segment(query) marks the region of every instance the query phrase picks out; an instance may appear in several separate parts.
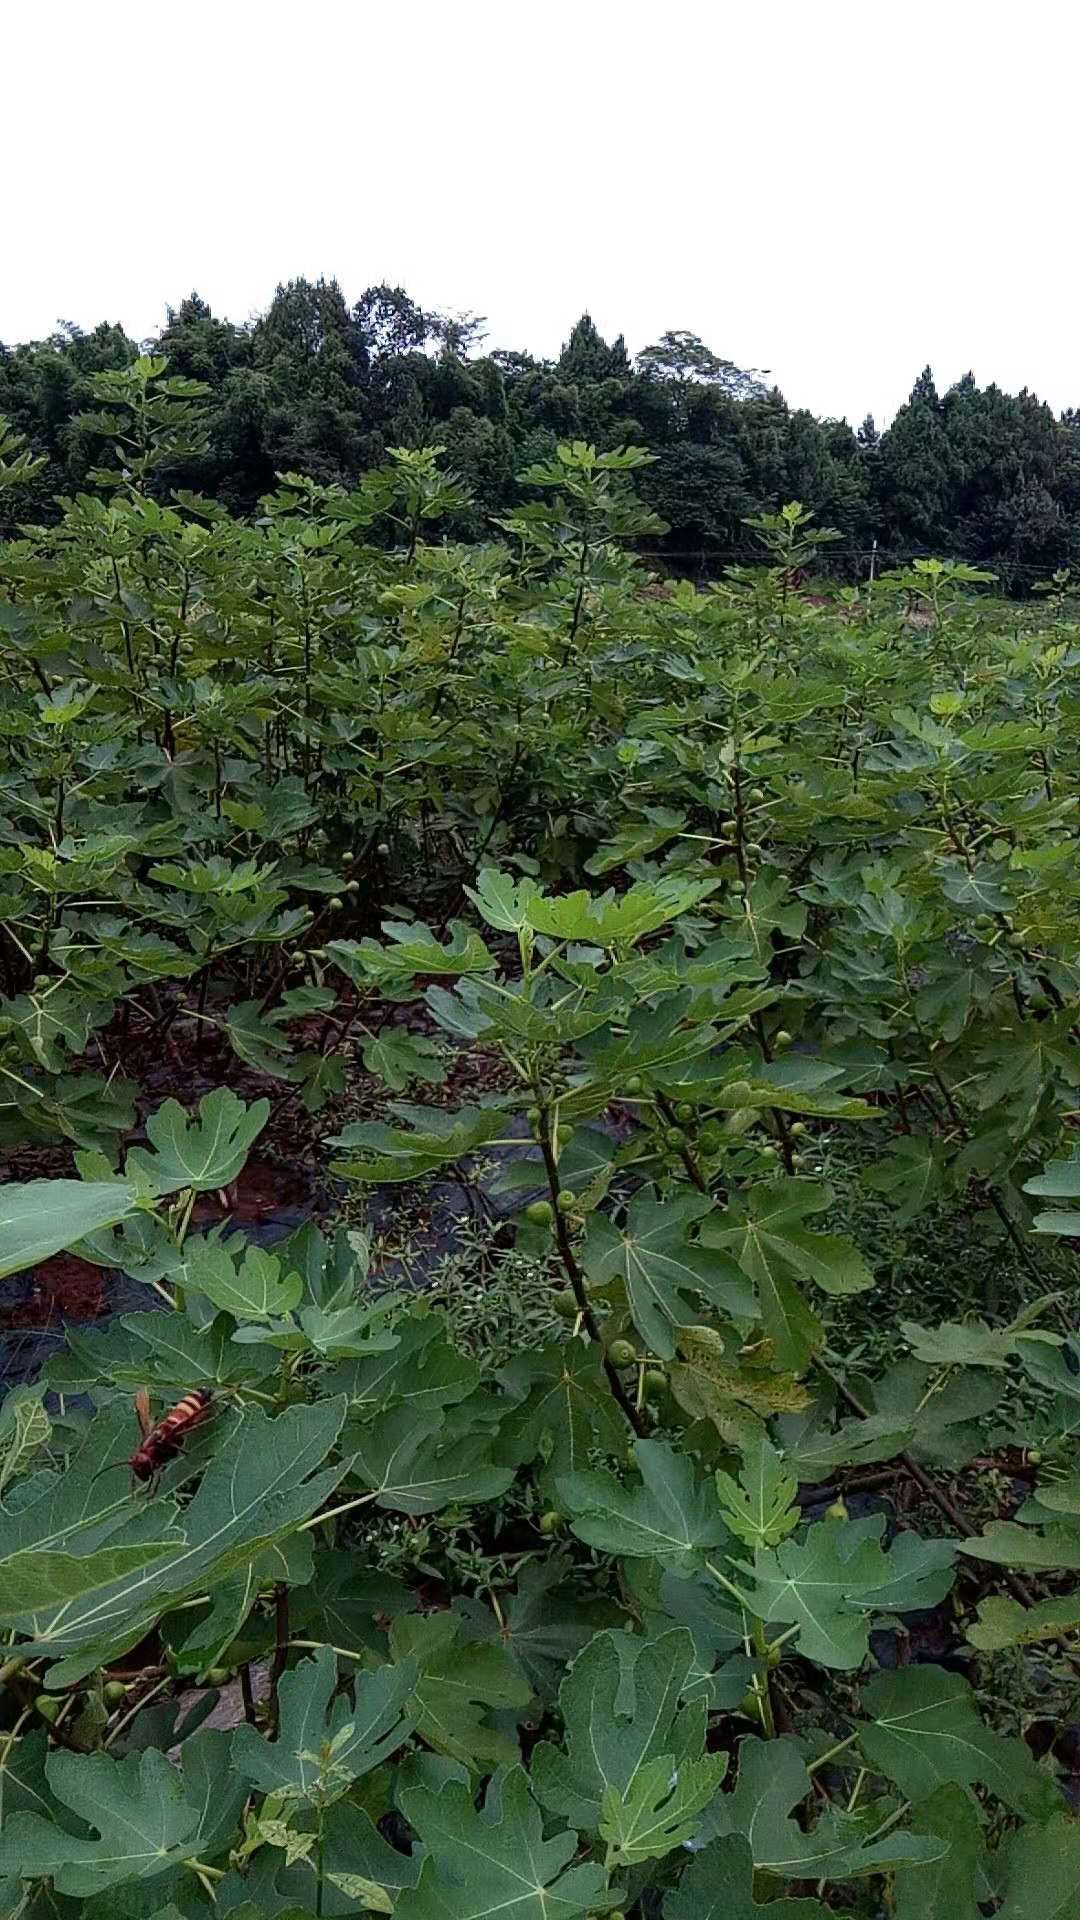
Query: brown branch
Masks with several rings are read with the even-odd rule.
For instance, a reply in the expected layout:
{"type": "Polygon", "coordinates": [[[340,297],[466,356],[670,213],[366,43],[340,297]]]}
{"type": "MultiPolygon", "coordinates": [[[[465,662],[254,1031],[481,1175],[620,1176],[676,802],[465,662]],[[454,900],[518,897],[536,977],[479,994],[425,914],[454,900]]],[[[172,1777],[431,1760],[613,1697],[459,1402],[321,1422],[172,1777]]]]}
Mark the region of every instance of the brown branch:
{"type": "Polygon", "coordinates": [[[627,1393],[616,1369],[606,1353],[600,1328],[587,1297],[584,1275],[572,1247],[566,1222],[557,1205],[559,1191],[558,1170],[551,1142],[548,1115],[544,1111],[541,1118],[540,1143],[548,1181],[554,1220],[554,1236],[561,1261],[571,1286],[582,1322],[591,1340],[599,1345],[603,1358],[603,1365],[613,1397],[637,1436],[646,1437],[647,1429],[642,1416],[627,1393]]]}

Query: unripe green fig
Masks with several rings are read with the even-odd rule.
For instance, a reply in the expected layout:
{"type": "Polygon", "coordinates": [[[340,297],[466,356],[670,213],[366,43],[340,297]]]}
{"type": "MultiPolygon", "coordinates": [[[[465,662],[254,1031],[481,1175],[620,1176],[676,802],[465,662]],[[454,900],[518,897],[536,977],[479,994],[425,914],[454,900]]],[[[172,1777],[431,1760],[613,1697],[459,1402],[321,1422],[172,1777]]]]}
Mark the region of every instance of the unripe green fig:
{"type": "Polygon", "coordinates": [[[553,1209],[550,1202],[545,1200],[539,1200],[529,1204],[525,1209],[525,1217],[530,1223],[540,1226],[550,1226],[554,1217],[553,1209]]]}
{"type": "Polygon", "coordinates": [[[563,1189],[558,1193],[556,1203],[558,1212],[565,1215],[573,1211],[577,1203],[577,1197],[571,1189],[563,1189]]]}
{"type": "Polygon", "coordinates": [[[793,1036],[790,1031],[782,1028],[775,1033],[773,1040],[773,1044],[776,1049],[782,1051],[788,1049],[793,1043],[793,1036]]]}
{"type": "Polygon", "coordinates": [[[1008,944],[1015,949],[1022,949],[1026,943],[1026,938],[1024,934],[1015,930],[1008,935],[1008,944]]]}
{"type": "Polygon", "coordinates": [[[700,1147],[707,1153],[713,1153],[719,1150],[723,1138],[720,1126],[715,1121],[710,1121],[701,1129],[698,1139],[700,1147]]]}
{"type": "Polygon", "coordinates": [[[1026,1450],[1026,1459],[1029,1464],[1034,1465],[1042,1464],[1043,1456],[1042,1450],[1037,1448],[1031,1448],[1026,1450]]]}
{"type": "Polygon", "coordinates": [[[775,1670],[781,1663],[783,1655],[781,1645],[772,1642],[767,1649],[766,1663],[769,1671],[775,1670]]]}
{"type": "Polygon", "coordinates": [[[526,1118],[529,1125],[533,1130],[539,1127],[542,1117],[541,1109],[537,1106],[533,1105],[528,1108],[526,1114],[526,1118]]]}
{"type": "Polygon", "coordinates": [[[753,1088],[747,1080],[736,1080],[727,1084],[723,1089],[725,1104],[732,1108],[739,1108],[750,1104],[753,1098],[753,1088]]]}
{"type": "Polygon", "coordinates": [[[681,1124],[687,1125],[693,1122],[695,1115],[695,1110],[689,1102],[681,1102],[676,1109],[676,1117],[681,1124]]]}
{"type": "Polygon", "coordinates": [[[642,1092],[643,1082],[640,1075],[634,1074],[627,1079],[625,1086],[625,1090],[628,1095],[637,1095],[642,1092]]]}
{"type": "Polygon", "coordinates": [[[747,798],[750,803],[756,806],[763,804],[766,797],[764,790],[760,787],[750,788],[747,798]]]}
{"type": "Polygon", "coordinates": [[[658,1368],[648,1368],[644,1374],[643,1387],[645,1398],[650,1401],[654,1402],[666,1392],[668,1383],[666,1374],[658,1368]]]}
{"type": "Polygon", "coordinates": [[[808,1130],[806,1123],[798,1121],[791,1125],[789,1130],[792,1137],[799,1139],[806,1137],[808,1130]]]}
{"type": "Polygon", "coordinates": [[[221,1687],[228,1683],[232,1677],[232,1672],[228,1667],[215,1666],[208,1670],[205,1677],[208,1686],[221,1687]]]}
{"type": "Polygon", "coordinates": [[[342,910],[344,903],[340,895],[335,895],[330,897],[328,904],[329,911],[337,912],[342,910]]]}
{"type": "Polygon", "coordinates": [[[356,880],[349,880],[345,886],[345,893],[354,894],[359,891],[360,883],[356,880]]]}
{"type": "Polygon", "coordinates": [[[743,1697],[735,1711],[745,1717],[761,1721],[759,1697],[753,1689],[749,1689],[743,1697]]]}
{"type": "Polygon", "coordinates": [[[560,1123],[556,1130],[556,1136],[557,1142],[560,1147],[567,1145],[572,1137],[574,1130],[573,1125],[566,1123],[560,1123]]]}
{"type": "Polygon", "coordinates": [[[378,855],[383,858],[389,857],[390,847],[386,841],[382,841],[378,843],[376,850],[378,855]]]}
{"type": "Polygon", "coordinates": [[[826,1510],[826,1517],[833,1520],[846,1521],[849,1517],[849,1512],[844,1499],[840,1497],[829,1505],[826,1510]]]}
{"type": "Polygon", "coordinates": [[[671,1151],[679,1152],[684,1143],[684,1136],[681,1130],[675,1126],[665,1130],[663,1136],[664,1142],[671,1151]]]}
{"type": "Polygon", "coordinates": [[[637,1357],[634,1346],[628,1341],[624,1339],[615,1339],[608,1348],[608,1357],[614,1367],[622,1369],[634,1365],[637,1357]]]}
{"type": "Polygon", "coordinates": [[[773,1162],[778,1159],[778,1150],[775,1146],[767,1145],[761,1149],[762,1156],[766,1161],[773,1162]]]}
{"type": "Polygon", "coordinates": [[[552,1509],[542,1513],[539,1522],[540,1531],[546,1535],[554,1534],[564,1526],[564,1517],[558,1510],[552,1509]]]}
{"type": "Polygon", "coordinates": [[[42,1692],[36,1696],[34,1704],[39,1715],[52,1725],[58,1719],[62,1703],[60,1697],[42,1692]]]}
{"type": "Polygon", "coordinates": [[[115,1708],[126,1700],[128,1692],[127,1686],[124,1682],[114,1679],[105,1682],[102,1692],[105,1704],[115,1708]]]}
{"type": "Polygon", "coordinates": [[[347,865],[352,863],[355,857],[353,851],[346,851],[341,856],[341,863],[347,865]]]}
{"type": "Polygon", "coordinates": [[[726,838],[732,838],[738,833],[738,823],[735,818],[730,817],[720,821],[720,832],[726,838]]]}
{"type": "Polygon", "coordinates": [[[576,1319],[579,1310],[575,1297],[569,1289],[561,1289],[552,1296],[552,1305],[556,1313],[562,1318],[568,1321],[576,1319]]]}

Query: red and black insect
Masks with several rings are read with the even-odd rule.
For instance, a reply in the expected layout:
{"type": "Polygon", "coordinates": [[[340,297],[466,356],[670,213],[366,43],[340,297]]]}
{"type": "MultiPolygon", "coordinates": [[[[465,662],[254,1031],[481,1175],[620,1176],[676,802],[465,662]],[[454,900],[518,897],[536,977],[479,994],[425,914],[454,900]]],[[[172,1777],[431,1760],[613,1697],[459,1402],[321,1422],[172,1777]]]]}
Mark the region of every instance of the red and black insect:
{"type": "Polygon", "coordinates": [[[133,1476],[143,1482],[150,1481],[165,1464],[180,1453],[187,1437],[207,1416],[212,1405],[213,1395],[209,1389],[200,1387],[190,1391],[155,1425],[151,1417],[149,1395],[146,1389],[140,1389],[135,1396],[135,1408],[142,1438],[129,1463],[133,1476]]]}

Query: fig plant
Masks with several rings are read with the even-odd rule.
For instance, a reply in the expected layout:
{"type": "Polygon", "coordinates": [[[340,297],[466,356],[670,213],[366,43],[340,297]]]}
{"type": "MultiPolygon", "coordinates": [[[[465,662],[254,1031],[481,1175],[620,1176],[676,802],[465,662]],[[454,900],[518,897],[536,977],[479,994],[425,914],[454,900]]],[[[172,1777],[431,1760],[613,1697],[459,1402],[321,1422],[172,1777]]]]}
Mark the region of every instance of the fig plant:
{"type": "MultiPolygon", "coordinates": [[[[0,550],[0,1130],[15,1170],[0,1188],[0,1277],[69,1252],[144,1289],[143,1310],[68,1329],[40,1376],[0,1401],[0,1891],[11,1915],[305,1915],[736,1916],[1070,1910],[1080,1865],[1060,1742],[1017,1737],[1036,1712],[1036,1662],[1072,1677],[1079,1648],[1075,1466],[1080,1349],[1066,1261],[1077,1230],[1076,638],[1066,601],[1001,608],[969,570],[934,561],[827,598],[800,588],[824,535],[794,503],[755,522],[764,561],[705,590],[650,578],[631,550],[652,525],[631,491],[645,452],[567,445],[524,472],[520,505],[478,546],[452,538],[467,495],[433,448],[399,450],[351,491],[286,474],[250,525],[168,483],[201,434],[199,388],[149,358],[99,381],[95,488],[0,550]],[[335,1179],[359,1195],[461,1182],[497,1204],[490,1254],[527,1262],[545,1334],[496,1359],[426,1298],[388,1279],[354,1209],[265,1248],[201,1209],[301,1120],[335,1179]],[[962,1273],[905,1307],[841,1218],[834,1174],[855,1162],[896,1237],[946,1206],[1006,1252],[1021,1291],[973,1301],[962,1273]],[[1011,1717],[986,1679],[991,1654],[1031,1688],[1011,1717]],[[133,1481],[142,1396],[153,1427],[133,1481]]],[[[0,482],[16,490],[30,467],[5,428],[0,482]]]]}

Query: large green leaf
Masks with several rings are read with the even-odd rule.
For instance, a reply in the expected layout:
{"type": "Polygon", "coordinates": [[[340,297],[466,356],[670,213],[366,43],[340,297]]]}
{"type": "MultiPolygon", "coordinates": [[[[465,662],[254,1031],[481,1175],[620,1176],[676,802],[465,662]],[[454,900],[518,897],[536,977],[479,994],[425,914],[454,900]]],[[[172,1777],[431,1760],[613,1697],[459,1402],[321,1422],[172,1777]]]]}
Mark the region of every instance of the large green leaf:
{"type": "Polygon", "coordinates": [[[678,1628],[652,1643],[608,1632],[596,1636],[578,1658],[560,1689],[559,1703],[565,1729],[566,1751],[544,1742],[534,1752],[531,1771],[534,1791],[546,1806],[580,1829],[598,1830],[608,1842],[608,1865],[625,1865],[664,1854],[691,1836],[696,1818],[718,1787],[726,1768],[726,1755],[705,1756],[706,1707],[703,1698],[688,1703],[683,1697],[698,1668],[691,1634],[678,1628]]]}
{"type": "Polygon", "coordinates": [[[442,1051],[433,1041],[422,1035],[412,1035],[408,1031],[388,1028],[363,1046],[364,1067],[393,1091],[402,1092],[411,1082],[419,1080],[428,1085],[443,1084],[448,1074],[442,1051]]]}
{"type": "Polygon", "coordinates": [[[7,1487],[24,1473],[41,1448],[47,1444],[51,1431],[51,1422],[43,1404],[44,1387],[40,1383],[35,1386],[19,1386],[9,1389],[0,1406],[0,1499],[7,1487]]]}
{"type": "Polygon", "coordinates": [[[396,1316],[393,1323],[393,1346],[344,1363],[323,1377],[323,1387],[329,1393],[345,1392],[352,1416],[363,1418],[392,1405],[409,1405],[417,1416],[463,1401],[479,1385],[480,1369],[474,1359],[446,1340],[444,1319],[421,1305],[396,1316]]]}
{"type": "Polygon", "coordinates": [[[499,1462],[515,1465],[541,1457],[547,1473],[555,1475],[585,1467],[594,1451],[620,1455],[625,1449],[626,1424],[614,1401],[596,1346],[583,1340],[569,1340],[515,1356],[502,1371],[502,1379],[517,1403],[501,1422],[495,1455],[499,1462]]]}
{"type": "Polygon", "coordinates": [[[1005,1382],[989,1369],[943,1376],[911,1357],[898,1361],[884,1375],[867,1384],[867,1393],[879,1420],[892,1421],[899,1431],[907,1424],[910,1438],[898,1440],[898,1448],[906,1446],[919,1461],[955,1470],[966,1464],[983,1444],[985,1418],[998,1405],[1005,1390],[1005,1382]]]}
{"type": "Polygon", "coordinates": [[[226,1088],[220,1088],[200,1099],[197,1120],[192,1120],[175,1099],[167,1100],[146,1122],[146,1134],[155,1152],[134,1148],[128,1160],[160,1195],[190,1187],[198,1192],[225,1189],[237,1178],[245,1163],[249,1149],[265,1125],[270,1113],[269,1101],[261,1098],[249,1107],[226,1088]]]}
{"type": "MultiPolygon", "coordinates": [[[[118,1404],[96,1417],[82,1442],[68,1458],[64,1473],[46,1472],[32,1476],[19,1490],[20,1497],[0,1510],[0,1567],[13,1569],[18,1588],[34,1579],[33,1568],[42,1556],[53,1559],[58,1578],[69,1574],[73,1597],[55,1596],[60,1616],[94,1603],[89,1597],[103,1584],[97,1575],[110,1565],[96,1556],[108,1552],[117,1556],[109,1585],[126,1569],[130,1575],[176,1556],[183,1543],[171,1502],[139,1503],[131,1497],[126,1466],[109,1476],[105,1470],[135,1442],[127,1407],[118,1404]]],[[[26,1613],[50,1612],[51,1593],[33,1601],[26,1613]]]]}
{"type": "Polygon", "coordinates": [[[350,1465],[352,1476],[375,1493],[376,1504],[394,1511],[417,1514],[437,1511],[451,1503],[470,1503],[497,1498],[513,1480],[513,1469],[491,1463],[491,1436],[484,1432],[459,1436],[444,1429],[442,1413],[436,1408],[419,1414],[406,1403],[381,1414],[368,1429],[350,1437],[350,1446],[355,1448],[350,1465]]]}
{"type": "Polygon", "coordinates": [[[663,1908],[664,1920],[760,1920],[828,1920],[828,1911],[817,1899],[784,1897],[759,1904],[754,1898],[754,1862],[751,1848],[744,1836],[733,1834],[717,1840],[694,1858],[674,1890],[667,1894],[663,1908]]]}
{"type": "Polygon", "coordinates": [[[517,879],[492,868],[483,868],[478,872],[476,888],[465,888],[466,892],[488,925],[501,932],[518,933],[527,930],[530,924],[529,909],[540,892],[537,883],[527,878],[517,879]]]}
{"type": "Polygon", "coordinates": [[[977,1902],[980,1896],[979,1869],[983,1848],[983,1833],[978,1807],[971,1795],[958,1785],[942,1785],[913,1811],[910,1831],[948,1842],[948,1852],[932,1863],[901,1869],[896,1876],[896,1920],[982,1920],[977,1902]]]}
{"type": "Polygon", "coordinates": [[[904,1228],[939,1195],[943,1186],[946,1160],[944,1148],[931,1136],[905,1134],[891,1142],[884,1157],[862,1173],[862,1184],[885,1195],[896,1207],[895,1220],[896,1228],[904,1228]]]}
{"type": "Polygon", "coordinates": [[[749,1206],[741,1220],[736,1216],[711,1220],[703,1236],[713,1245],[729,1245],[741,1263],[746,1253],[759,1263],[786,1267],[798,1277],[810,1279],[828,1294],[841,1295],[868,1290],[873,1284],[873,1277],[850,1240],[806,1228],[806,1217],[829,1210],[834,1201],[833,1189],[826,1183],[784,1177],[751,1190],[749,1206]]]}
{"type": "Polygon", "coordinates": [[[716,1793],[727,1766],[726,1754],[712,1754],[688,1761],[674,1771],[665,1755],[645,1763],[622,1794],[614,1787],[605,1790],[599,1824],[600,1835],[607,1844],[606,1863],[610,1870],[633,1866],[661,1857],[690,1841],[697,1821],[716,1793]]]}
{"type": "Polygon", "coordinates": [[[873,1118],[877,1109],[862,1100],[837,1092],[835,1087],[844,1085],[844,1069],[804,1055],[789,1055],[768,1063],[753,1059],[747,1061],[744,1072],[751,1088],[748,1097],[740,1087],[738,1094],[728,1092],[726,1084],[717,1088],[716,1099],[721,1107],[739,1106],[765,1108],[800,1115],[804,1114],[837,1119],[873,1118]]]}
{"type": "Polygon", "coordinates": [[[1059,1813],[1044,1826],[1026,1825],[1010,1840],[1005,1853],[1004,1904],[999,1908],[996,1920],[1080,1920],[1080,1828],[1073,1817],[1059,1813]]]}
{"type": "Polygon", "coordinates": [[[689,1574],[700,1569],[708,1555],[730,1538],[712,1482],[702,1479],[687,1456],[662,1441],[637,1440],[633,1448],[641,1483],[624,1484],[609,1472],[585,1470],[560,1476],[558,1485],[575,1533],[590,1545],[611,1554],[654,1557],[673,1573],[689,1574]]]}
{"type": "Polygon", "coordinates": [[[693,1018],[695,994],[688,988],[665,997],[656,1005],[635,1005],[624,1019],[580,1041],[578,1050],[590,1066],[593,1078],[619,1087],[630,1074],[648,1073],[696,1059],[716,1046],[718,1030],[693,1018]]]}
{"type": "Polygon", "coordinates": [[[755,1317],[756,1307],[753,1292],[733,1258],[693,1243],[688,1230],[704,1211],[698,1196],[666,1200],[653,1189],[644,1189],[633,1197],[621,1229],[599,1212],[589,1220],[582,1260],[588,1279],[599,1285],[618,1277],[624,1281],[631,1312],[644,1341],[661,1358],[674,1356],[676,1331],[701,1319],[701,1299],[726,1317],[755,1317]]]}
{"type": "Polygon", "coordinates": [[[569,1577],[571,1569],[566,1561],[554,1559],[529,1561],[522,1569],[514,1589],[498,1593],[499,1614],[485,1601],[459,1598],[455,1609],[467,1622],[471,1637],[498,1642],[515,1659],[526,1681],[545,1702],[554,1701],[560,1677],[597,1631],[621,1622],[624,1617],[615,1602],[578,1590],[569,1577]]]}
{"type": "Polygon", "coordinates": [[[369,987],[373,983],[397,985],[416,976],[476,974],[491,971],[496,963],[478,933],[456,920],[450,926],[450,939],[444,946],[423,923],[383,922],[384,943],[369,938],[359,942],[340,940],[327,942],[327,954],[355,984],[369,987]]]}
{"type": "MultiPolygon", "coordinates": [[[[1024,1183],[1024,1192],[1039,1198],[1080,1201],[1080,1155],[1071,1159],[1051,1162],[1042,1173],[1024,1183]]],[[[1035,1215],[1034,1230],[1039,1233],[1068,1237],[1080,1236],[1080,1208],[1070,1209],[1059,1208],[1041,1211],[1035,1215]]]]}
{"type": "Polygon", "coordinates": [[[86,1049],[91,1031],[104,1025],[112,1011],[109,999],[100,1000],[79,989],[56,984],[46,992],[20,995],[4,1003],[5,1018],[11,1021],[27,1052],[36,1064],[50,1074],[61,1074],[64,1069],[66,1055],[80,1056],[86,1049]]]}
{"type": "Polygon", "coordinates": [[[187,1270],[187,1285],[208,1298],[214,1306],[229,1313],[237,1320],[269,1320],[292,1311],[299,1303],[303,1289],[301,1277],[295,1273],[282,1274],[280,1259],[256,1245],[246,1245],[238,1257],[217,1240],[201,1240],[193,1251],[187,1270]]]}
{"type": "Polygon", "coordinates": [[[869,1764],[895,1782],[912,1802],[923,1798],[943,1784],[986,1786],[1013,1810],[1031,1817],[1047,1817],[1061,1802],[1053,1782],[1039,1771],[1028,1747],[1021,1740],[1000,1735],[984,1724],[978,1712],[972,1688],[963,1677],[935,1667],[922,1665],[876,1676],[863,1690],[862,1701],[868,1720],[859,1723],[859,1744],[869,1764]]]}
{"type": "Polygon", "coordinates": [[[1080,1626],[1080,1592],[1050,1598],[1027,1607],[1007,1595],[990,1596],[979,1603],[977,1623],[967,1629],[967,1640],[982,1651],[998,1651],[1008,1647],[1030,1645],[1075,1632],[1080,1626]]]}
{"type": "Polygon", "coordinates": [[[724,1516],[731,1532],[746,1545],[752,1547],[774,1547],[799,1524],[802,1516],[796,1502],[798,1482],[766,1435],[761,1431],[748,1441],[737,1480],[722,1470],[716,1470],[715,1481],[724,1516]]]}
{"type": "Polygon", "coordinates": [[[70,1180],[39,1180],[20,1185],[12,1183],[0,1187],[0,1279],[32,1266],[67,1248],[75,1247],[84,1236],[118,1224],[136,1209],[138,1188],[125,1182],[85,1182],[70,1180]]]}
{"type": "Polygon", "coordinates": [[[487,1722],[487,1710],[522,1708],[529,1702],[531,1688],[502,1645],[469,1641],[462,1632],[462,1622],[450,1611],[423,1616],[407,1615],[397,1618],[390,1628],[390,1650],[394,1660],[412,1665],[416,1672],[413,1705],[419,1735],[430,1747],[482,1772],[518,1759],[517,1743],[487,1722]]]}
{"type": "Polygon", "coordinates": [[[329,1141],[332,1147],[347,1149],[347,1155],[331,1162],[332,1171],[364,1182],[391,1183],[417,1178],[474,1151],[498,1135],[506,1123],[503,1115],[490,1108],[465,1109],[455,1113],[397,1105],[392,1110],[409,1118],[411,1129],[394,1128],[383,1122],[364,1122],[350,1126],[329,1141]]]}
{"type": "Polygon", "coordinates": [[[395,1920],[514,1920],[574,1920],[603,1904],[608,1882],[605,1870],[594,1864],[570,1866],[578,1846],[577,1835],[567,1831],[544,1840],[541,1811],[530,1796],[525,1773],[519,1767],[491,1782],[482,1811],[475,1808],[469,1786],[451,1779],[437,1793],[422,1787],[408,1789],[401,1795],[402,1809],[428,1852],[417,1888],[404,1892],[395,1909],[395,1920]]]}
{"type": "Polygon", "coordinates": [[[759,872],[743,897],[724,907],[734,923],[730,929],[739,940],[744,940],[763,966],[771,960],[773,949],[772,936],[775,930],[781,932],[789,942],[800,938],[806,924],[807,908],[792,894],[790,882],[785,874],[770,869],[759,872]]]}
{"type": "Polygon", "coordinates": [[[272,1742],[247,1726],[237,1728],[232,1737],[232,1764],[237,1773],[262,1792],[304,1799],[338,1797],[355,1780],[383,1763],[408,1737],[416,1721],[409,1702],[417,1677],[416,1662],[406,1659],[371,1673],[361,1672],[354,1681],[354,1700],[337,1693],[337,1658],[330,1647],[322,1647],[314,1658],[302,1661],[279,1681],[280,1725],[272,1742]],[[334,1773],[328,1786],[320,1755],[328,1748],[334,1773]]]}
{"type": "MultiPolygon", "coordinates": [[[[292,1406],[272,1420],[258,1410],[250,1411],[214,1454],[191,1503],[182,1511],[183,1544],[168,1560],[126,1575],[83,1599],[46,1607],[22,1617],[18,1623],[34,1656],[71,1656],[59,1669],[59,1682],[78,1676],[102,1660],[135,1644],[170,1603],[220,1583],[313,1514],[341,1479],[345,1462],[325,1465],[341,1429],[345,1408],[341,1399],[314,1406],[292,1406]]],[[[108,1419],[95,1422],[88,1442],[58,1489],[47,1489],[41,1499],[3,1523],[2,1534],[21,1534],[20,1546],[52,1541],[98,1544],[95,1533],[106,1527],[112,1545],[148,1537],[147,1529],[181,1519],[173,1502],[160,1498],[139,1505],[128,1491],[126,1468],[96,1475],[92,1500],[101,1520],[89,1531],[83,1513],[87,1477],[92,1477],[102,1448],[94,1439],[97,1428],[115,1446],[115,1428],[108,1419]]]]}
{"type": "Polygon", "coordinates": [[[755,1868],[781,1879],[844,1880],[882,1872],[908,1864],[933,1862],[947,1852],[947,1842],[928,1836],[919,1836],[898,1829],[890,1816],[878,1814],[871,1806],[858,1814],[846,1814],[832,1805],[808,1832],[790,1815],[811,1793],[812,1783],[797,1744],[786,1737],[769,1742],[749,1737],[740,1744],[736,1788],[715,1798],[702,1825],[700,1840],[742,1834],[750,1844],[755,1868]]]}
{"type": "Polygon", "coordinates": [[[227,1735],[201,1732],[183,1746],[182,1773],[159,1751],[153,1749],[118,1760],[105,1753],[53,1753],[45,1764],[49,1788],[64,1808],[94,1831],[84,1839],[34,1812],[16,1812],[0,1833],[0,1875],[8,1873],[30,1880],[50,1876],[58,1893],[83,1897],[131,1882],[151,1881],[206,1849],[214,1852],[230,1834],[246,1795],[244,1784],[229,1773],[227,1735]]]}
{"type": "Polygon", "coordinates": [[[1040,1529],[1010,1521],[992,1522],[978,1537],[957,1542],[958,1550],[974,1558],[1009,1567],[1069,1571],[1080,1570],[1080,1528],[1061,1522],[1040,1529]]]}
{"type": "Polygon", "coordinates": [[[983,1367],[999,1370],[1006,1368],[1025,1336],[1011,1328],[993,1328],[981,1321],[961,1323],[943,1323],[932,1330],[906,1320],[900,1323],[900,1329],[918,1360],[933,1367],[983,1367]]]}
{"type": "Polygon", "coordinates": [[[200,1328],[181,1313],[149,1312],[122,1316],[101,1329],[68,1328],[67,1347],[48,1361],[44,1375],[50,1387],[59,1392],[78,1392],[105,1380],[132,1389],[147,1385],[160,1393],[164,1402],[195,1386],[217,1387],[262,1380],[277,1364],[274,1352],[238,1345],[232,1341],[233,1322],[222,1315],[200,1328]]]}
{"type": "Polygon", "coordinates": [[[870,1624],[875,1614],[929,1607],[941,1599],[951,1586],[953,1550],[951,1542],[927,1540],[909,1531],[899,1534],[888,1552],[880,1544],[885,1519],[879,1515],[856,1521],[825,1520],[811,1527],[805,1539],[755,1553],[753,1576],[745,1575],[743,1583],[755,1611],[770,1624],[797,1626],[796,1645],[806,1658],[846,1671],[856,1669],[867,1655],[870,1624]]]}
{"type": "Polygon", "coordinates": [[[913,1427],[894,1415],[884,1413],[843,1421],[834,1429],[831,1424],[828,1409],[823,1408],[818,1419],[812,1417],[805,1423],[790,1421],[791,1438],[785,1431],[785,1457],[800,1484],[815,1484],[828,1480],[838,1466],[859,1466],[894,1457],[906,1447],[913,1434],[913,1427]]]}
{"type": "Polygon", "coordinates": [[[0,1621],[8,1623],[28,1614],[46,1610],[58,1604],[80,1601],[132,1573],[164,1563],[178,1554],[181,1544],[178,1538],[104,1547],[83,1556],[38,1547],[0,1557],[0,1621]]]}
{"type": "Polygon", "coordinates": [[[675,1399],[692,1420],[709,1419],[723,1439],[740,1444],[748,1418],[753,1431],[755,1417],[762,1419],[777,1413],[800,1412],[808,1406],[810,1394],[792,1375],[770,1367],[767,1345],[751,1341],[746,1345],[707,1326],[693,1326],[680,1328],[675,1341],[677,1360],[668,1370],[668,1381],[675,1399]]]}
{"type": "Polygon", "coordinates": [[[798,1288],[798,1279],[811,1278],[827,1291],[840,1293],[862,1290],[872,1279],[851,1244],[834,1236],[814,1233],[803,1226],[806,1216],[830,1205],[830,1190],[816,1183],[784,1178],[777,1183],[752,1187],[748,1200],[735,1202],[726,1214],[711,1217],[704,1224],[701,1237],[705,1244],[721,1249],[735,1259],[757,1288],[761,1318],[779,1363],[800,1372],[824,1337],[823,1329],[798,1288]]]}

